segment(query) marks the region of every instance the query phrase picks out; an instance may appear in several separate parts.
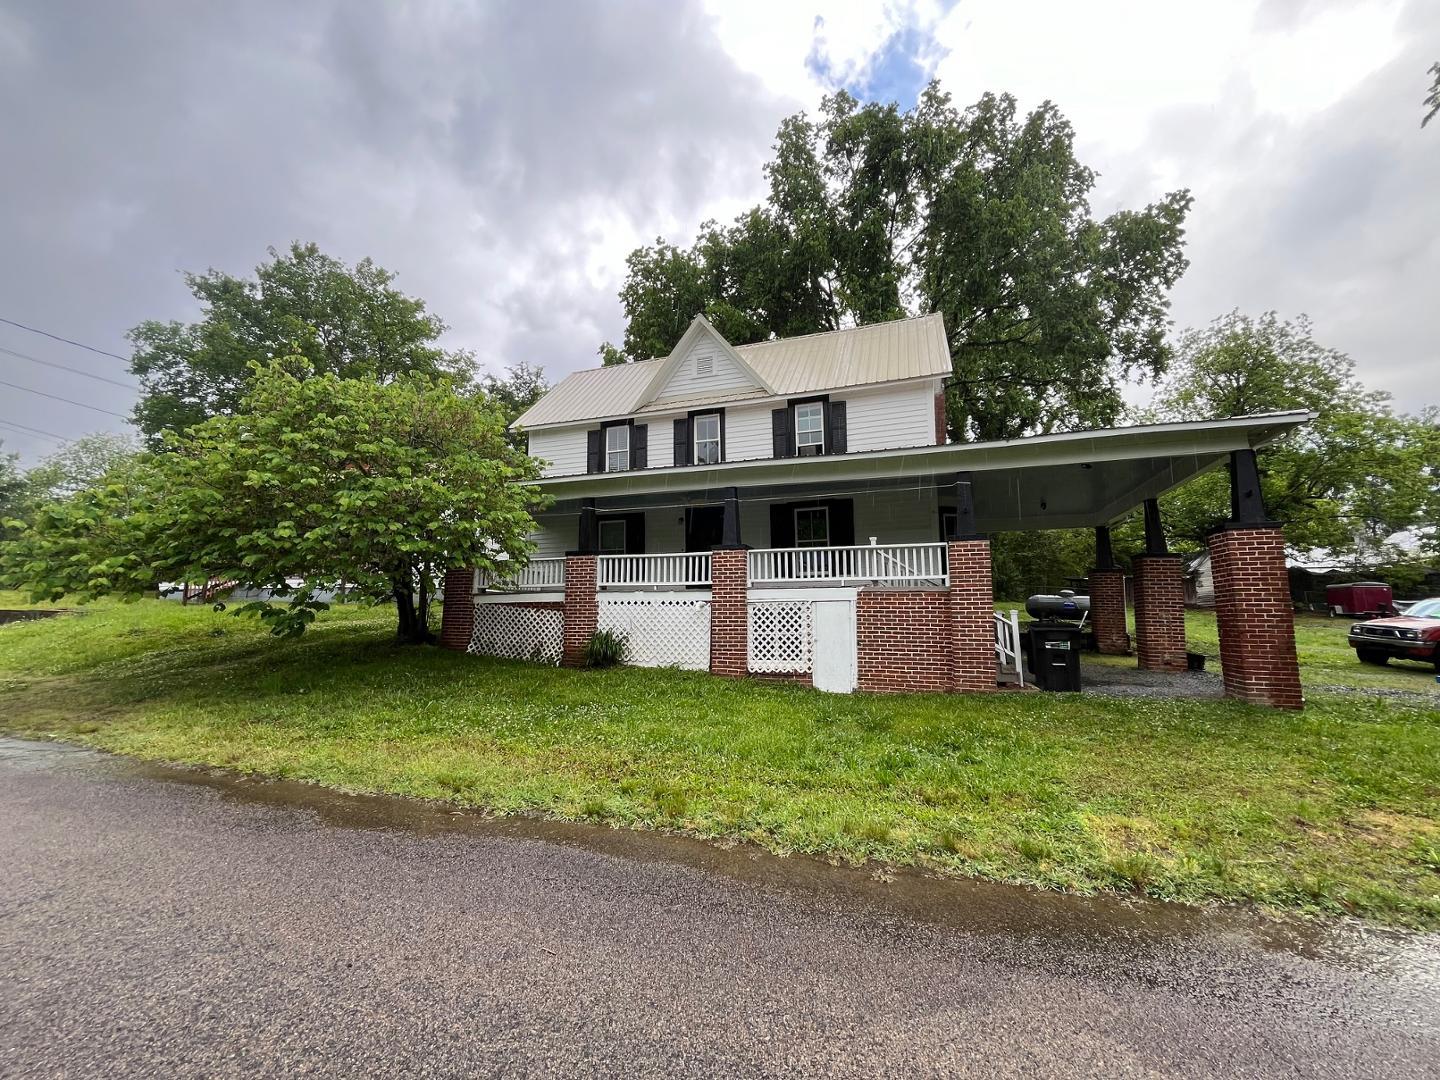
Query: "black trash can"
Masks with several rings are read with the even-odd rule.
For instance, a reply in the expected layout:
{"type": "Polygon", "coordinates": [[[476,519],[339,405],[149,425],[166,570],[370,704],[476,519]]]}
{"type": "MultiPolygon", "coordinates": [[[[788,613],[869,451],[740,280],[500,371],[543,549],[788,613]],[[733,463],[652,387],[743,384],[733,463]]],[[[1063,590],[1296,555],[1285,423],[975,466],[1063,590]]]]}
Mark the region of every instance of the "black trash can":
{"type": "Polygon", "coordinates": [[[1065,692],[1079,692],[1081,688],[1080,679],[1080,656],[1083,632],[1078,626],[1061,623],[1034,622],[1029,625],[1029,634],[1031,671],[1039,688],[1044,691],[1065,692]]]}

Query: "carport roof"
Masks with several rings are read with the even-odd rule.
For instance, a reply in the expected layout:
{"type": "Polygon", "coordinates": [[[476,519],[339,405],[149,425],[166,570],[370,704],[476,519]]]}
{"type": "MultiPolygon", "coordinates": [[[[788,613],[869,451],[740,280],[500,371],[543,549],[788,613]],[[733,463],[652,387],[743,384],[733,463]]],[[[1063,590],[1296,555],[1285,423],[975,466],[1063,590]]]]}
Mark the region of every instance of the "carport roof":
{"type": "Polygon", "coordinates": [[[1232,451],[1259,448],[1315,417],[1305,410],[1202,421],[1158,424],[1033,436],[1011,440],[890,449],[811,458],[765,459],[609,473],[545,477],[535,483],[563,504],[582,498],[596,498],[601,506],[657,496],[683,496],[695,502],[717,499],[719,489],[737,487],[741,496],[768,497],[778,492],[819,495],[949,484],[957,472],[972,472],[978,526],[985,532],[1105,525],[1127,514],[1146,499],[1157,496],[1224,462],[1232,451]]]}

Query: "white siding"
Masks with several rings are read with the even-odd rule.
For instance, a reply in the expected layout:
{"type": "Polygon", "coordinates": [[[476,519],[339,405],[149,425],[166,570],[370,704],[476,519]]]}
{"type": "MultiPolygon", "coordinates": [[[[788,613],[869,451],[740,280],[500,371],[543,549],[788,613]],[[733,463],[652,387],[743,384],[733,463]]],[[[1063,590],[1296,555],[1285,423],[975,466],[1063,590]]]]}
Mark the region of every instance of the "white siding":
{"type": "Polygon", "coordinates": [[[771,458],[772,454],[771,410],[776,406],[772,403],[761,406],[743,406],[726,409],[726,460],[737,461],[771,458]]]}
{"type": "MultiPolygon", "coordinates": [[[[939,380],[920,380],[913,383],[861,390],[831,392],[830,400],[847,402],[847,453],[930,445],[934,442],[934,396],[940,385],[939,380]]],[[[726,432],[726,460],[731,462],[771,458],[772,454],[771,412],[783,403],[770,400],[762,404],[724,405],[726,432]]],[[[586,432],[593,424],[530,433],[530,453],[551,462],[543,471],[546,476],[583,474],[586,470],[586,432]]],[[[673,466],[673,422],[685,413],[655,413],[638,416],[635,421],[648,425],[648,467],[659,468],[673,466]]]]}
{"type": "Polygon", "coordinates": [[[578,515],[573,513],[543,513],[538,518],[539,530],[527,537],[538,546],[531,557],[538,558],[559,557],[574,549],[578,538],[578,515]]]}
{"type": "Polygon", "coordinates": [[[655,400],[663,401],[699,397],[711,394],[731,393],[754,388],[757,384],[750,374],[733,359],[720,343],[707,333],[702,333],[690,348],[656,396],[655,400]],[[712,366],[711,375],[697,376],[697,362],[708,358],[712,366]]]}
{"type": "Polygon", "coordinates": [[[854,496],[855,544],[866,545],[873,535],[879,544],[936,542],[941,540],[937,493],[934,487],[925,486],[914,489],[863,494],[854,496]]]}
{"type": "Polygon", "coordinates": [[[934,397],[939,384],[932,380],[921,380],[914,383],[880,388],[873,390],[831,393],[831,401],[842,400],[847,402],[848,453],[929,445],[934,444],[934,397]]]}
{"type": "Polygon", "coordinates": [[[529,453],[548,462],[542,472],[547,476],[582,474],[586,472],[587,436],[585,427],[533,432],[529,433],[529,453]]]}

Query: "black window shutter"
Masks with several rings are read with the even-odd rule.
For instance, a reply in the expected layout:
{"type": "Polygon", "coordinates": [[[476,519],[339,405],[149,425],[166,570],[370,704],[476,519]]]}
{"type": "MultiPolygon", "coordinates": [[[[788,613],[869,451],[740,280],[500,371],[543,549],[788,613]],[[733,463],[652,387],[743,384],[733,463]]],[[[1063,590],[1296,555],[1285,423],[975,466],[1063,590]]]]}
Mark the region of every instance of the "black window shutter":
{"type": "Polygon", "coordinates": [[[644,469],[648,467],[648,425],[638,424],[632,425],[630,434],[631,456],[631,469],[644,469]]]}
{"type": "Polygon", "coordinates": [[[626,531],[625,554],[644,554],[646,550],[645,545],[645,512],[625,513],[626,531]]]}
{"type": "Polygon", "coordinates": [[[675,418],[674,423],[674,442],[673,447],[674,465],[682,466],[691,464],[690,422],[688,418],[675,418]]]}
{"type": "Polygon", "coordinates": [[[828,438],[827,453],[834,454],[843,454],[847,452],[847,418],[846,403],[842,401],[828,402],[828,438]]]}
{"type": "Polygon", "coordinates": [[[793,504],[785,503],[772,503],[770,507],[770,547],[775,548],[789,548],[794,547],[795,542],[793,504]]]}
{"type": "Polygon", "coordinates": [[[793,439],[790,409],[786,407],[772,410],[772,457],[777,458],[784,458],[793,456],[793,439]]]}
{"type": "Polygon", "coordinates": [[[852,499],[834,499],[826,501],[829,511],[830,546],[851,546],[855,544],[854,507],[852,499]]]}
{"type": "Polygon", "coordinates": [[[598,429],[587,432],[587,473],[599,473],[604,471],[603,444],[603,431],[598,429]]]}
{"type": "Polygon", "coordinates": [[[719,413],[720,451],[720,460],[723,462],[728,460],[726,454],[726,428],[725,413],[723,409],[719,413]]]}

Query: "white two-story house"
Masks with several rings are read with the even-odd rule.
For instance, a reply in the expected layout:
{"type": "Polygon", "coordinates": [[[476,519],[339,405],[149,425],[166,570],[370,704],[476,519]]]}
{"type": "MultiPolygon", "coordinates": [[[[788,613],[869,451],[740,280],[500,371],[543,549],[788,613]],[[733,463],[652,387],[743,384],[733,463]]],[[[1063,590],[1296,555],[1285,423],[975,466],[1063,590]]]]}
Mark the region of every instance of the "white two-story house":
{"type": "Polygon", "coordinates": [[[927,316],[735,347],[699,315],[665,358],[572,373],[516,421],[545,467],[538,485],[553,501],[537,518],[533,558],[502,581],[458,570],[447,575],[444,641],[473,652],[581,664],[587,639],[605,628],[625,635],[632,662],[794,678],[833,690],[994,690],[998,676],[1021,677],[1016,620],[994,614],[988,536],[1011,530],[1094,527],[1097,543],[1091,610],[1100,649],[1128,652],[1125,573],[1110,558],[1109,526],[1144,506],[1148,550],[1133,562],[1137,651],[1142,668],[1185,667],[1182,560],[1166,551],[1157,497],[1212,467],[1231,467],[1234,527],[1212,544],[1228,688],[1238,697],[1290,705],[1299,702],[1283,551],[1279,530],[1264,518],[1253,450],[1310,418],[1304,412],[1043,435],[999,442],[947,442],[942,392],[953,366],[942,316],[927,316]]]}
{"type": "MultiPolygon", "coordinates": [[[[740,537],[753,548],[850,546],[870,542],[931,542],[941,540],[940,502],[934,485],[867,483],[855,488],[807,479],[825,473],[816,465],[854,455],[933,446],[944,442],[943,382],[952,368],[942,320],[934,316],[733,347],[702,317],[696,317],[669,357],[584,371],[569,376],[516,422],[528,434],[530,454],[545,460],[547,478],[606,477],[606,491],[634,497],[597,505],[595,549],[604,555],[707,551],[723,542],[723,492],[745,473],[730,466],[767,465],[764,479],[746,483],[740,499],[740,537]],[[633,474],[685,468],[684,485],[651,492],[633,474]]],[[[544,518],[537,556],[563,555],[579,545],[579,508],[568,500],[544,518]]]]}

